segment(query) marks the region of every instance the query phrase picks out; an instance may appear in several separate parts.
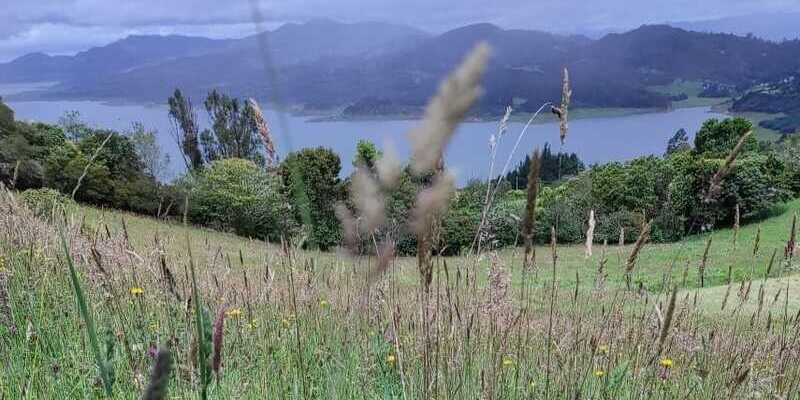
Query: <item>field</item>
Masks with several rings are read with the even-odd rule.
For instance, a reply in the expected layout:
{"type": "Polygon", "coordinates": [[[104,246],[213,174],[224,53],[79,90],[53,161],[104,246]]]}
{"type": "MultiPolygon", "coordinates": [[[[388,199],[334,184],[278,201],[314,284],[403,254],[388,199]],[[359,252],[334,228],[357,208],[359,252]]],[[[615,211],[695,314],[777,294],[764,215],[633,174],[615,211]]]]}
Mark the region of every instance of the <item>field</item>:
{"type": "Polygon", "coordinates": [[[593,257],[585,258],[583,246],[558,246],[537,246],[535,269],[522,270],[520,249],[508,249],[476,256],[438,258],[431,289],[422,290],[414,258],[395,258],[384,272],[376,275],[376,257],[352,257],[344,253],[321,253],[245,239],[228,234],[117,212],[81,207],[60,218],[36,218],[3,191],[0,248],[2,254],[0,332],[5,372],[0,379],[0,392],[7,398],[101,398],[105,395],[87,327],[96,330],[101,363],[113,371],[112,398],[139,398],[147,386],[158,347],[169,347],[173,373],[164,376],[169,398],[192,398],[208,388],[207,398],[714,398],[796,398],[800,384],[797,357],[798,311],[796,265],[783,257],[794,214],[800,210],[800,200],[780,207],[765,219],[745,225],[738,232],[722,230],[668,245],[644,245],[635,266],[628,291],[623,267],[634,245],[595,247],[593,257]],[[58,231],[64,230],[93,323],[87,324],[79,311],[58,231]],[[211,337],[220,361],[198,366],[198,352],[210,355],[211,348],[198,343],[198,314],[211,337]],[[713,237],[705,263],[705,288],[699,288],[699,269],[708,240],[713,237]],[[196,272],[197,290],[192,290],[192,270],[196,272]],[[203,369],[215,370],[204,382],[203,369]],[[194,312],[199,304],[209,312],[194,312]]]}

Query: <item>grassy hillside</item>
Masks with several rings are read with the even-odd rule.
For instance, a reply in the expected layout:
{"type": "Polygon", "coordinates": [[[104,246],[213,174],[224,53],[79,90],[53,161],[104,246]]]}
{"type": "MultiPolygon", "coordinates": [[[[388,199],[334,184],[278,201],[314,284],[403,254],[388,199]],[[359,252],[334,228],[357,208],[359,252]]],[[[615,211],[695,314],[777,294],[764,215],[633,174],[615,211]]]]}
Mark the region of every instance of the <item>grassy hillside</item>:
{"type": "Polygon", "coordinates": [[[544,397],[633,398],[644,390],[664,398],[711,398],[722,391],[737,399],[760,394],[790,397],[797,394],[800,370],[775,343],[792,343],[796,326],[795,276],[783,280],[782,253],[763,289],[759,289],[767,258],[786,243],[792,213],[800,210],[800,200],[775,210],[773,217],[740,229],[736,251],[732,250],[732,230],[719,231],[671,245],[645,245],[633,276],[650,290],[624,290],[621,267],[632,246],[608,248],[607,285],[594,284],[601,250],[586,260],[581,246],[559,246],[554,270],[549,248],[537,247],[537,271],[520,271],[518,249],[483,256],[440,259],[430,292],[421,291],[414,259],[402,258],[387,273],[376,277],[376,260],[333,253],[309,252],[127,214],[82,207],[66,218],[36,219],[4,192],[0,204],[5,213],[0,219],[0,344],[5,354],[0,392],[10,398],[105,398],[89,338],[96,331],[103,365],[113,370],[112,398],[134,399],[145,391],[158,347],[170,349],[173,373],[163,375],[171,397],[190,398],[203,390],[197,338],[222,360],[207,386],[208,398],[540,398],[544,397]],[[725,310],[720,307],[726,286],[697,289],[697,266],[707,238],[713,235],[707,270],[709,286],[724,282],[727,265],[734,265],[733,278],[746,283],[754,272],[750,297],[740,295],[736,283],[725,310]],[[75,305],[75,290],[68,277],[65,253],[59,248],[58,231],[66,232],[94,328],[90,330],[75,305]],[[686,263],[690,266],[685,288],[675,294],[675,305],[670,307],[669,292],[660,290],[665,273],[679,286],[686,263]],[[207,310],[208,336],[197,335],[195,301],[207,310]],[[761,226],[758,255],[751,256],[754,237],[761,226]],[[197,290],[192,290],[192,265],[197,273],[197,290]],[[762,382],[780,375],[782,384],[762,382]],[[705,351],[691,344],[710,341],[705,351]],[[741,377],[741,386],[729,386],[734,377],[741,377]],[[219,347],[205,341],[219,337],[219,347]]]}
{"type": "MultiPolygon", "coordinates": [[[[687,269],[686,287],[699,286],[698,264],[704,252],[707,241],[711,238],[705,277],[707,287],[727,283],[728,266],[732,271],[732,280],[739,283],[754,274],[758,276],[765,271],[773,251],[781,257],[789,235],[793,214],[800,213],[800,199],[775,208],[764,220],[749,222],[739,229],[735,249],[733,245],[734,230],[728,229],[688,237],[681,242],[661,244],[647,244],[640,253],[635,279],[651,290],[661,290],[666,276],[681,280],[687,269]],[[757,253],[753,254],[755,237],[761,231],[757,253]]],[[[165,252],[175,257],[176,261],[186,258],[187,238],[192,245],[200,265],[213,261],[213,257],[239,259],[240,250],[246,265],[256,265],[277,255],[281,246],[202,228],[185,226],[176,222],[167,222],[123,212],[81,207],[75,218],[83,218],[92,230],[109,228],[112,234],[122,234],[125,224],[132,244],[136,249],[152,245],[156,237],[163,243],[165,252]]],[[[558,245],[558,277],[563,286],[574,286],[576,273],[582,282],[593,282],[602,256],[602,245],[594,244],[592,257],[586,258],[584,245],[558,245]]],[[[624,284],[622,269],[632,249],[633,243],[622,247],[610,243],[606,251],[608,283],[616,286],[624,284]]],[[[298,254],[302,257],[333,265],[343,262],[340,254],[303,250],[298,254]]],[[[399,257],[397,267],[409,282],[417,281],[415,257],[399,257]]],[[[499,256],[509,264],[509,268],[515,272],[520,268],[522,256],[520,247],[500,250],[499,256]]],[[[549,246],[536,246],[536,259],[540,269],[548,269],[552,258],[549,246]]],[[[451,263],[464,263],[467,257],[452,258],[451,263]]],[[[488,260],[482,260],[480,265],[488,267],[488,260]]]]}

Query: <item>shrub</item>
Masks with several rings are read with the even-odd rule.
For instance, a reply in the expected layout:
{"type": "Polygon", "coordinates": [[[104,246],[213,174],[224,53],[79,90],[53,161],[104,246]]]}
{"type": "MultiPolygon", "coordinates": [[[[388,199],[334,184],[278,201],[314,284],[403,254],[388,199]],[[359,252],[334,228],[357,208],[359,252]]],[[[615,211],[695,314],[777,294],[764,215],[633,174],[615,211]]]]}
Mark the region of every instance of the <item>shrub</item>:
{"type": "Polygon", "coordinates": [[[48,219],[62,212],[68,213],[76,207],[76,203],[68,197],[55,190],[46,188],[40,189],[32,189],[26,190],[19,194],[19,200],[37,216],[48,219]]]}
{"type": "Polygon", "coordinates": [[[288,203],[281,189],[279,178],[262,170],[251,161],[240,159],[227,159],[213,162],[208,168],[197,174],[193,182],[188,182],[192,189],[188,214],[193,222],[219,229],[232,231],[240,235],[269,240],[279,240],[282,235],[291,236],[294,227],[286,216],[291,214],[288,203]]]}
{"type": "Polygon", "coordinates": [[[313,149],[304,149],[297,152],[290,153],[280,165],[278,171],[283,183],[284,192],[292,201],[295,219],[299,223],[310,223],[308,242],[312,247],[316,247],[324,250],[337,244],[340,238],[340,227],[334,211],[334,205],[345,199],[345,189],[338,176],[341,169],[341,162],[339,156],[330,149],[320,147],[313,149]]]}
{"type": "MultiPolygon", "coordinates": [[[[725,158],[738,142],[743,134],[752,129],[752,124],[747,120],[743,118],[729,118],[722,121],[715,119],[710,119],[705,122],[695,137],[694,143],[695,147],[695,153],[703,155],[707,158],[725,158]]],[[[742,152],[748,152],[758,150],[758,141],[752,134],[746,141],[742,152]]]]}

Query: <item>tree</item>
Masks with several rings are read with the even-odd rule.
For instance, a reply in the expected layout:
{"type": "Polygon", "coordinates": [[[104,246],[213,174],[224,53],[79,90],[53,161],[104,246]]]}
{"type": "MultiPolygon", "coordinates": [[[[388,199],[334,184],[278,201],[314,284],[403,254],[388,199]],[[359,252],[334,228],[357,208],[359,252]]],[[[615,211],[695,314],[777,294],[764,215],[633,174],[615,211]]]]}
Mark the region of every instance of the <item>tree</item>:
{"type": "MultiPolygon", "coordinates": [[[[541,154],[541,170],[540,177],[542,182],[549,183],[555,182],[564,177],[574,176],[583,171],[585,167],[583,163],[575,153],[563,153],[553,154],[549,144],[545,143],[544,147],[541,154]]],[[[525,159],[519,163],[515,169],[506,174],[505,178],[513,188],[522,188],[527,187],[527,179],[530,167],[531,160],[528,154],[525,159]]]]}
{"type": "Polygon", "coordinates": [[[382,153],[372,141],[362,139],[358,141],[356,148],[356,153],[352,163],[354,167],[365,167],[370,170],[374,170],[377,162],[382,156],[382,153]]]}
{"type": "Polygon", "coordinates": [[[165,177],[169,166],[170,159],[168,154],[164,154],[156,138],[157,131],[153,130],[146,130],[144,126],[141,122],[134,122],[128,136],[132,144],[137,155],[141,161],[143,166],[143,171],[147,174],[157,179],[165,177]]]}
{"type": "Polygon", "coordinates": [[[285,190],[291,197],[295,212],[295,218],[299,223],[310,222],[311,231],[308,240],[311,245],[322,249],[326,249],[338,243],[340,235],[339,225],[334,212],[334,205],[346,198],[343,186],[339,178],[341,163],[339,156],[328,148],[319,147],[312,149],[305,149],[290,153],[280,165],[279,170],[285,190]]]}
{"type": "Polygon", "coordinates": [[[688,135],[685,129],[681,128],[669,139],[665,155],[667,157],[675,153],[685,151],[691,150],[691,146],[688,135]]]}
{"type": "Polygon", "coordinates": [[[78,111],[72,110],[64,113],[59,119],[58,125],[60,126],[69,140],[76,142],[91,134],[92,130],[86,123],[81,120],[80,114],[78,111]]]}
{"type": "MultiPolygon", "coordinates": [[[[729,118],[722,121],[715,119],[710,119],[706,121],[698,132],[695,138],[695,152],[706,158],[725,158],[728,154],[736,145],[744,134],[753,129],[752,124],[747,120],[743,118],[729,118]]],[[[746,141],[742,152],[750,152],[758,150],[758,141],[752,134],[746,141]]]]}
{"type": "Polygon", "coordinates": [[[258,132],[258,127],[256,122],[255,111],[249,102],[244,102],[220,93],[213,89],[208,95],[204,103],[205,108],[212,124],[212,130],[204,130],[201,135],[201,143],[205,154],[206,160],[211,161],[219,159],[234,158],[248,159],[259,165],[263,165],[264,158],[260,151],[261,143],[258,132]]]}
{"type": "Polygon", "coordinates": [[[184,155],[184,160],[189,171],[202,168],[204,164],[203,157],[200,149],[199,136],[199,128],[197,122],[197,117],[191,102],[188,98],[184,97],[180,90],[176,89],[173,95],[168,99],[169,109],[169,117],[173,127],[173,134],[184,155]]]}

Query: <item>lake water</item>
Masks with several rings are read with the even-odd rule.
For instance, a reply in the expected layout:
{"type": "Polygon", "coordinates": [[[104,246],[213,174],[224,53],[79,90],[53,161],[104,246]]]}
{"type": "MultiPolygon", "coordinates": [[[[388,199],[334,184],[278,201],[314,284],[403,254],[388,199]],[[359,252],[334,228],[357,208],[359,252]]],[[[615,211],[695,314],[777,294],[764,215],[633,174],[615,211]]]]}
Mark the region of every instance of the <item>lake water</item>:
{"type": "MultiPolygon", "coordinates": [[[[644,155],[663,153],[668,139],[680,128],[685,128],[691,137],[706,119],[725,117],[705,107],[677,109],[672,111],[605,118],[592,118],[572,121],[564,151],[577,153],[587,164],[616,160],[622,161],[644,155]]],[[[275,135],[276,145],[281,155],[298,148],[322,146],[331,148],[342,157],[343,176],[350,172],[356,144],[360,139],[368,139],[379,145],[391,143],[402,158],[409,155],[407,133],[418,122],[406,120],[390,120],[311,122],[305,117],[285,115],[285,124],[280,124],[278,113],[268,110],[265,114],[275,135]]],[[[177,176],[184,170],[183,161],[173,137],[166,105],[113,105],[91,101],[34,101],[18,102],[10,101],[9,105],[15,110],[18,119],[55,123],[67,111],[76,110],[89,125],[126,131],[136,120],[157,131],[160,144],[171,156],[171,170],[167,177],[177,176]]],[[[497,122],[472,122],[461,125],[447,150],[445,163],[454,170],[461,184],[473,178],[485,178],[489,170],[488,141],[491,134],[497,131],[497,122]]],[[[512,166],[535,148],[547,142],[552,143],[554,151],[558,151],[559,131],[556,123],[533,124],[523,138],[512,162],[512,166]]],[[[510,123],[506,134],[500,141],[495,173],[501,170],[523,126],[521,123],[510,123]]],[[[198,110],[200,125],[208,125],[207,120],[202,110],[198,110]]],[[[10,94],[10,88],[0,86],[0,94],[10,94]]]]}

